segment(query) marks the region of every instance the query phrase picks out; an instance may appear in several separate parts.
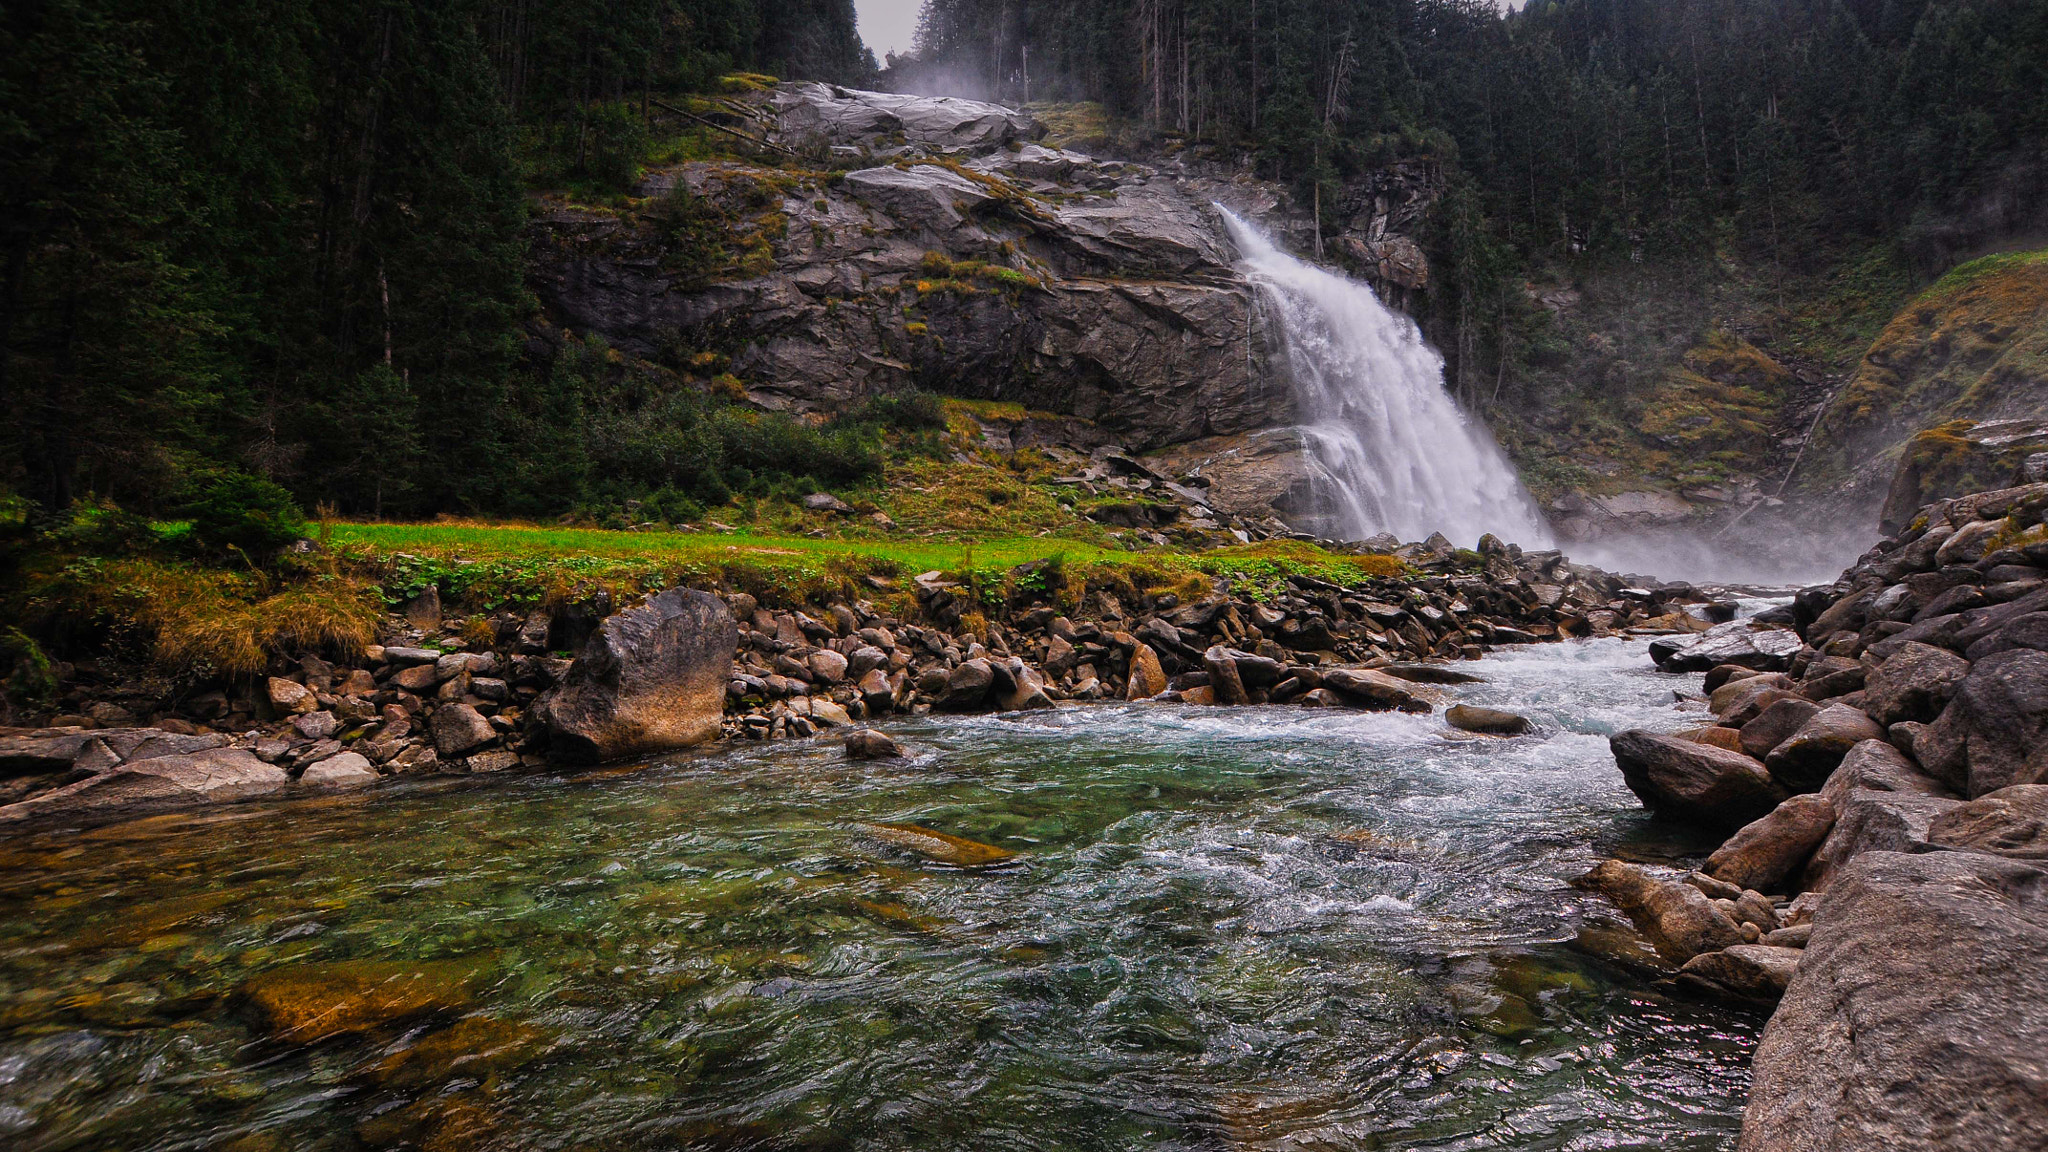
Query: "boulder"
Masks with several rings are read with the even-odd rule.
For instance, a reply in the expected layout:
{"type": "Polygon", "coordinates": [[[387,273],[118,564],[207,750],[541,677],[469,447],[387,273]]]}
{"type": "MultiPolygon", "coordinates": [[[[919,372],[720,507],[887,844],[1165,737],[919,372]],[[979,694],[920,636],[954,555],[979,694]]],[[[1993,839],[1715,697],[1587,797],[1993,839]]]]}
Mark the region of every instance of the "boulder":
{"type": "Polygon", "coordinates": [[[901,745],[888,735],[872,729],[860,729],[849,734],[845,741],[845,751],[848,758],[858,760],[872,760],[901,758],[904,754],[901,745]]]}
{"type": "Polygon", "coordinates": [[[1924,773],[1906,756],[1885,740],[1869,740],[1855,745],[1823,787],[1820,794],[1839,809],[1849,792],[1860,789],[1875,791],[1893,791],[1952,798],[1953,794],[1938,781],[1924,773]]]}
{"type": "Polygon", "coordinates": [[[1933,820],[1962,803],[1955,799],[1908,792],[1885,792],[1859,789],[1850,791],[1836,806],[1836,821],[1825,841],[1816,849],[1803,874],[1802,888],[1818,892],[1829,888],[1836,874],[1854,857],[1870,852],[1914,852],[1930,850],[1929,832],[1933,820]]]}
{"type": "Polygon", "coordinates": [[[1778,699],[1795,697],[1790,678],[1781,673],[1769,673],[1728,681],[1708,696],[1708,709],[1725,722],[1733,720],[1732,726],[1739,727],[1778,699]]]}
{"type": "Polygon", "coordinates": [[[1715,725],[1711,725],[1698,728],[1680,731],[1673,734],[1679,738],[1736,752],[1745,752],[1741,742],[1740,734],[1736,729],[1715,725]]]}
{"type": "Polygon", "coordinates": [[[1777,700],[1740,727],[1739,751],[1761,760],[1796,732],[1820,710],[1820,705],[1808,699],[1791,696],[1777,700]]]}
{"type": "Polygon", "coordinates": [[[1750,1099],[1738,1148],[1742,1152],[1881,1152],[1964,1150],[1971,1152],[2039,1152],[2048,1142],[2048,941],[2048,873],[2024,863],[1968,853],[1915,855],[1873,851],[1845,867],[1819,912],[1801,962],[1754,1055],[1750,1099]]]}
{"type": "Polygon", "coordinates": [[[1249,703],[1249,699],[1238,669],[1234,654],[1226,647],[1220,645],[1209,648],[1203,655],[1203,665],[1209,676],[1209,686],[1214,693],[1216,703],[1226,705],[1243,705],[1249,703]]]}
{"type": "Polygon", "coordinates": [[[354,787],[375,782],[381,777],[367,758],[355,752],[343,752],[322,760],[306,768],[299,778],[299,784],[332,787],[354,787]]]}
{"type": "Polygon", "coordinates": [[[1400,679],[1418,683],[1446,685],[1485,683],[1485,677],[1435,664],[1395,664],[1378,670],[1382,673],[1400,679]]]}
{"type": "Polygon", "coordinates": [[[890,166],[847,172],[842,186],[851,196],[885,213],[907,228],[948,231],[964,222],[963,210],[970,211],[993,200],[990,190],[965,177],[936,165],[915,165],[904,169],[890,166]]]}
{"type": "Polygon", "coordinates": [[[995,681],[994,667],[988,659],[979,657],[963,661],[948,674],[944,698],[939,703],[948,710],[975,710],[985,706],[989,692],[995,681]]]}
{"type": "Polygon", "coordinates": [[[1768,892],[1783,891],[1783,882],[1797,873],[1827,837],[1836,820],[1835,804],[1818,795],[1799,795],[1789,798],[1767,815],[1742,827],[1710,856],[1703,869],[1708,875],[1744,889],[1768,892]]]}
{"type": "Polygon", "coordinates": [[[1743,936],[1736,923],[1693,885],[1658,880],[1637,867],[1615,860],[1606,860],[1594,868],[1577,882],[1609,899],[1630,918],[1662,957],[1674,964],[1682,964],[1702,953],[1716,951],[1744,943],[1743,936]]]}
{"type": "Polygon", "coordinates": [[[1667,672],[1705,672],[1719,665],[1733,665],[1765,671],[1784,671],[1802,646],[1799,635],[1788,627],[1759,627],[1746,620],[1737,620],[1715,626],[1692,637],[1661,637],[1650,645],[1650,655],[1659,670],[1667,672]]]}
{"type": "Polygon", "coordinates": [[[1131,649],[1130,668],[1125,699],[1134,701],[1148,699],[1167,691],[1168,680],[1157,654],[1149,645],[1138,643],[1131,649]]]}
{"type": "Polygon", "coordinates": [[[316,695],[304,686],[291,680],[271,676],[266,683],[267,702],[278,715],[291,715],[313,712],[317,707],[316,695]]]}
{"type": "Polygon", "coordinates": [[[808,511],[828,513],[838,515],[852,515],[856,511],[853,507],[829,493],[818,492],[805,496],[802,501],[803,507],[808,511]]]}
{"type": "Polygon", "coordinates": [[[489,721],[470,705],[459,702],[443,703],[430,718],[428,726],[437,751],[441,757],[461,756],[494,741],[496,733],[489,721]]]}
{"type": "Polygon", "coordinates": [[[2048,652],[2021,649],[1996,653],[1974,663],[1939,718],[1915,740],[1915,754],[1929,773],[1972,799],[2014,784],[2048,782],[2048,652]]]}
{"type": "Polygon", "coordinates": [[[849,659],[840,653],[829,649],[820,649],[809,656],[805,662],[809,674],[806,678],[815,683],[838,684],[848,677],[849,659]]]}
{"type": "Polygon", "coordinates": [[[1969,661],[1949,650],[1909,641],[1870,673],[1866,686],[1866,709],[1875,720],[1884,725],[1908,721],[1929,722],[1937,718],[1971,667],[1969,661]]]}
{"type": "Polygon", "coordinates": [[[1433,710],[1433,706],[1411,690],[1406,682],[1379,672],[1339,667],[1322,674],[1322,686],[1335,692],[1348,706],[1376,709],[1396,709],[1406,712],[1426,713],[1433,710]]]}
{"type": "Polygon", "coordinates": [[[2048,785],[2014,785],[1985,795],[1939,814],[1929,825],[1927,839],[1932,845],[2030,860],[2048,860],[2048,785]]]}
{"type": "Polygon", "coordinates": [[[654,596],[645,604],[605,619],[587,640],[559,686],[535,708],[550,733],[549,755],[557,759],[588,763],[663,752],[716,739],[722,728],[725,686],[738,640],[737,626],[728,606],[719,598],[694,590],[672,589],[654,596]]]}
{"type": "Polygon", "coordinates": [[[997,708],[1004,711],[1017,711],[1033,709],[1051,708],[1055,706],[1046,690],[1042,678],[1020,658],[1012,657],[1007,661],[994,664],[994,697],[997,708]]]}
{"type": "Polygon", "coordinates": [[[1491,735],[1512,736],[1525,734],[1533,729],[1530,721],[1520,715],[1488,708],[1465,705],[1457,705],[1446,711],[1445,718],[1451,726],[1465,731],[1491,735]]]}
{"type": "Polygon", "coordinates": [[[1760,1006],[1772,1005],[1780,1000],[1799,966],[1803,953],[1802,949],[1758,944],[1737,944],[1725,949],[1696,956],[1681,967],[1678,977],[1679,984],[1717,997],[1760,1006]]]}
{"type": "Polygon", "coordinates": [[[1610,737],[1610,746],[1629,788],[1652,810],[1666,816],[1721,828],[1736,829],[1766,815],[1788,796],[1760,762],[1744,754],[1637,729],[1610,737]]]}
{"type": "Polygon", "coordinates": [[[74,769],[85,776],[0,808],[0,824],[34,817],[242,799],[281,790],[290,782],[285,770],[265,762],[244,748],[205,747],[189,752],[137,757],[96,770],[74,769]]]}
{"type": "Polygon", "coordinates": [[[1830,704],[1812,716],[1794,733],[1770,752],[1765,761],[1771,775],[1792,792],[1818,791],[1855,745],[1861,741],[1882,739],[1885,731],[1861,710],[1847,704],[1830,704]]]}

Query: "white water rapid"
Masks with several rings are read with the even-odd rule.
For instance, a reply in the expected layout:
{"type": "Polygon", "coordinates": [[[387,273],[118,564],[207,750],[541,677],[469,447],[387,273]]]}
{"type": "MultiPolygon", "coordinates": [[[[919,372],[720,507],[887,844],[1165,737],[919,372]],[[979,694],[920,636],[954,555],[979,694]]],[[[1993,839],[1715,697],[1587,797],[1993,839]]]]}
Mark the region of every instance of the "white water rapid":
{"type": "Polygon", "coordinates": [[[1471,547],[1486,532],[1525,546],[1548,547],[1552,540],[1549,526],[1487,430],[1460,408],[1443,386],[1443,359],[1426,344],[1414,322],[1381,304],[1368,286],[1288,256],[1258,229],[1219,205],[1248,277],[1264,292],[1270,334],[1277,334],[1292,381],[1306,441],[1321,474],[1313,478],[1319,535],[1355,541],[1386,531],[1409,542],[1439,531],[1460,547],[1471,547]]]}

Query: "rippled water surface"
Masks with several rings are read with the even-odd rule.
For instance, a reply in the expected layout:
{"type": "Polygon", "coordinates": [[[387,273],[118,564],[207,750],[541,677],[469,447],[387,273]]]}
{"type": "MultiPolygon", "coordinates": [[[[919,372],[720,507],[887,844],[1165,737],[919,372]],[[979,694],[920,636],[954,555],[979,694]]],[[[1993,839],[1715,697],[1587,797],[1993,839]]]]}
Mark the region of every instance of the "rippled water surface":
{"type": "Polygon", "coordinates": [[[1565,885],[1600,855],[1674,852],[1621,785],[1601,736],[1622,726],[1682,724],[1640,644],[1606,641],[1534,648],[1466,666],[1490,678],[1449,695],[1525,712],[1543,734],[1509,741],[1461,737],[1436,716],[1132,706],[901,724],[912,762],[854,768],[829,743],[756,745],[625,772],[396,785],[363,797],[262,805],[0,842],[0,1142],[11,1148],[1528,1149],[1732,1147],[1759,1019],[1660,992],[1611,911],[1565,885]],[[1016,864],[976,874],[919,860],[862,833],[857,820],[912,822],[1017,851],[1016,864]]]}

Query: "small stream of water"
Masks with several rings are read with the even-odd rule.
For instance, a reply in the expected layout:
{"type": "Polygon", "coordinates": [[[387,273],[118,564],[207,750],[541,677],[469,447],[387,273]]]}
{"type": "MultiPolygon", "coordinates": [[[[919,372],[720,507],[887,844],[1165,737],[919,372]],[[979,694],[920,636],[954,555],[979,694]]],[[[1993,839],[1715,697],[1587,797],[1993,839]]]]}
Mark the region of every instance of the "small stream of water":
{"type": "Polygon", "coordinates": [[[1682,724],[1641,643],[1607,640],[1517,649],[1468,667],[1490,679],[1448,694],[1525,712],[1543,734],[1504,742],[1454,734],[1439,716],[1125,705],[896,725],[912,762],[855,767],[827,742],[743,746],[624,772],[393,785],[368,795],[228,809],[0,842],[0,1142],[13,1149],[681,1148],[1026,1149],[1730,1149],[1760,1019],[1656,989],[1612,910],[1566,886],[1601,855],[1678,852],[1620,783],[1603,736],[1620,727],[1682,724]],[[418,1015],[302,1045],[264,1034],[245,991],[267,979],[381,980],[414,967],[433,972],[418,1015]],[[1018,851],[1017,864],[969,873],[907,857],[859,831],[858,820],[914,822],[1018,851]]]}

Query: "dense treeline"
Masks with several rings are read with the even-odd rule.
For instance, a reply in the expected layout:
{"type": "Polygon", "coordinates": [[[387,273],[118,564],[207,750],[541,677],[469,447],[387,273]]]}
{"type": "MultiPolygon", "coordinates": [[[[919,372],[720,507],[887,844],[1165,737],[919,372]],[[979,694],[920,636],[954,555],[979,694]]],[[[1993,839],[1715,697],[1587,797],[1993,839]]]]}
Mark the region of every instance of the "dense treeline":
{"type": "Polygon", "coordinates": [[[1446,160],[1452,190],[1436,241],[1445,273],[1436,307],[1461,311],[1507,294],[1535,259],[1686,261],[1734,242],[1749,256],[1796,270],[1838,256],[1845,241],[1895,241],[1929,273],[1998,235],[2042,225],[2048,194],[2048,5],[2032,0],[1541,0],[1507,16],[1490,0],[931,0],[916,58],[891,70],[900,83],[975,81],[1001,99],[1097,100],[1168,133],[1245,149],[1270,177],[1326,186],[1393,155],[1424,153],[1446,160]]]}
{"type": "Polygon", "coordinates": [[[851,0],[14,0],[0,16],[0,406],[11,426],[0,448],[0,483],[54,511],[91,492],[160,514],[254,474],[282,482],[303,500],[386,514],[470,509],[541,514],[572,508],[617,469],[557,449],[589,417],[614,430],[634,397],[632,384],[587,357],[523,357],[520,325],[533,309],[522,280],[525,183],[536,178],[603,180],[646,92],[695,89],[736,68],[858,80],[874,66],[855,36],[851,0]]]}

